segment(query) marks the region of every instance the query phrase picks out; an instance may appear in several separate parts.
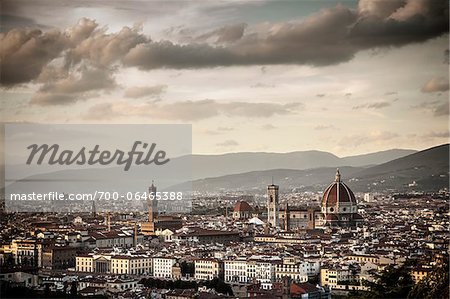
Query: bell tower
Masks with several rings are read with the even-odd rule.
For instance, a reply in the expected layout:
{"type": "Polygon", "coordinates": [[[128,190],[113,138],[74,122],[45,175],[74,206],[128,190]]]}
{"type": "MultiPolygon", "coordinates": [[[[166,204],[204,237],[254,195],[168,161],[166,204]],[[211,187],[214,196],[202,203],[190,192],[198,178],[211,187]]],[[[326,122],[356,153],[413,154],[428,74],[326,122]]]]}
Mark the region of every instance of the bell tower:
{"type": "Polygon", "coordinates": [[[152,180],[152,185],[149,187],[147,200],[148,204],[148,222],[143,222],[141,225],[141,230],[143,234],[147,236],[151,236],[155,234],[155,221],[157,214],[157,201],[155,197],[156,197],[156,186],[155,186],[153,181],[152,180]]]}
{"type": "Polygon", "coordinates": [[[157,201],[155,197],[156,197],[156,190],[157,192],[156,186],[155,186],[153,181],[152,180],[152,184],[149,188],[148,196],[149,196],[148,200],[149,208],[149,222],[153,223],[156,215],[157,209],[157,201]]]}
{"type": "Polygon", "coordinates": [[[267,192],[268,197],[267,202],[267,222],[273,227],[278,227],[279,225],[278,221],[279,213],[279,187],[278,185],[274,185],[272,181],[272,185],[268,185],[267,192]]]}

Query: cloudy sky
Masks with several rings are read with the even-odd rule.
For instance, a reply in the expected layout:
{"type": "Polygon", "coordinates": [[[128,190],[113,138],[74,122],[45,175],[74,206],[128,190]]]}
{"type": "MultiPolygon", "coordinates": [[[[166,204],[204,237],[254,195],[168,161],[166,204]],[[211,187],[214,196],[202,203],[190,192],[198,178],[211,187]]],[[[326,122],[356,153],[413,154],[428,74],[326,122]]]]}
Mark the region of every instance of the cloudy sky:
{"type": "Polygon", "coordinates": [[[429,0],[291,1],[71,1],[2,0],[0,44],[1,85],[0,90],[2,120],[6,122],[69,123],[191,123],[193,127],[193,153],[220,153],[242,151],[263,151],[284,152],[315,149],[328,151],[342,156],[395,148],[421,149],[448,142],[448,67],[449,63],[448,36],[448,1],[429,0]]]}

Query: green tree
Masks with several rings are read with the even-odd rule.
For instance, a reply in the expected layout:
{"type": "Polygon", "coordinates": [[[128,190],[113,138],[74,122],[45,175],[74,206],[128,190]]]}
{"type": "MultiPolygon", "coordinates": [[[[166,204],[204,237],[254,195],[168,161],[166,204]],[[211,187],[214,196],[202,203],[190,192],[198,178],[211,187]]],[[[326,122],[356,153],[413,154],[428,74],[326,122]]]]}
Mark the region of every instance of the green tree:
{"type": "Polygon", "coordinates": [[[72,281],[71,284],[70,292],[70,296],[75,297],[77,296],[77,281],[72,281]]]}
{"type": "Polygon", "coordinates": [[[212,279],[212,280],[204,282],[204,285],[209,288],[214,288],[217,292],[228,295],[233,295],[233,293],[232,289],[230,285],[226,283],[222,280],[218,278],[217,278],[212,279]]]}
{"type": "Polygon", "coordinates": [[[366,280],[363,284],[370,288],[367,294],[367,298],[383,298],[388,299],[393,298],[397,299],[402,298],[406,298],[413,287],[414,286],[414,282],[411,276],[408,263],[406,263],[400,266],[390,265],[385,268],[380,274],[375,275],[375,280],[372,282],[366,280]]]}
{"type": "Polygon", "coordinates": [[[185,261],[183,261],[180,265],[181,271],[183,276],[187,276],[185,275],[188,274],[192,277],[193,277],[195,272],[195,268],[194,263],[189,263],[185,261]]]}
{"type": "Polygon", "coordinates": [[[428,275],[414,286],[410,293],[409,292],[408,298],[439,299],[446,299],[450,297],[449,290],[449,265],[448,258],[446,258],[443,263],[436,265],[428,275]]]}

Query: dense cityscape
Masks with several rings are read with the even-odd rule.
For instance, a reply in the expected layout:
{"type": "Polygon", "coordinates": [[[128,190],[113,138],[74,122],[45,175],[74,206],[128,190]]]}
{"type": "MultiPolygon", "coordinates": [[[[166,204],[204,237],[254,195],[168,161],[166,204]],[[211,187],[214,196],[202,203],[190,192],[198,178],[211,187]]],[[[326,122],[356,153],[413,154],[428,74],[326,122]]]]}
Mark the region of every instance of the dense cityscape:
{"type": "MultiPolygon", "coordinates": [[[[190,214],[170,215],[157,210],[157,201],[150,201],[147,211],[140,213],[98,213],[93,203],[91,213],[1,213],[1,249],[0,253],[2,293],[8,296],[32,297],[36,296],[57,297],[72,296],[126,298],[364,298],[396,296],[431,298],[448,294],[448,258],[449,192],[444,189],[431,193],[353,193],[337,169],[334,181],[322,192],[280,194],[279,186],[274,183],[267,186],[267,194],[242,196],[242,192],[196,193],[193,198],[193,210],[190,214]],[[391,275],[382,283],[383,275],[391,275]]],[[[147,192],[157,192],[157,187],[152,183],[147,192]]]]}

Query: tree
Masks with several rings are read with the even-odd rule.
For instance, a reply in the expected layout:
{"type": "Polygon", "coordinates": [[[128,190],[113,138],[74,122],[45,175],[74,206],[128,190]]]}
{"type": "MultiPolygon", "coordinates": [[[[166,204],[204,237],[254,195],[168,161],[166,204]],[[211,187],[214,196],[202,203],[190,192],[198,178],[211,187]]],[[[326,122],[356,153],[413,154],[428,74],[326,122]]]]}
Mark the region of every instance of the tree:
{"type": "Polygon", "coordinates": [[[76,297],[77,295],[77,281],[72,281],[71,283],[70,294],[72,297],[76,297]]]}
{"type": "Polygon", "coordinates": [[[183,261],[180,265],[181,271],[183,276],[187,276],[185,275],[188,274],[192,277],[193,277],[195,272],[195,268],[194,263],[189,263],[185,261],[183,261]]]}
{"type": "Polygon", "coordinates": [[[369,281],[365,281],[364,284],[370,288],[367,294],[367,298],[386,298],[384,299],[393,298],[406,298],[413,287],[414,283],[410,273],[408,264],[406,263],[400,266],[392,265],[387,266],[380,274],[375,275],[375,279],[373,282],[369,281]]]}
{"type": "Polygon", "coordinates": [[[407,298],[440,299],[449,298],[449,271],[448,273],[449,265],[448,258],[446,258],[443,263],[438,264],[427,276],[415,285],[409,294],[407,298]]]}
{"type": "Polygon", "coordinates": [[[225,283],[224,281],[218,278],[214,278],[214,279],[207,281],[203,283],[206,287],[210,288],[214,288],[218,293],[220,293],[228,295],[233,295],[233,293],[232,289],[230,285],[225,283]]]}

